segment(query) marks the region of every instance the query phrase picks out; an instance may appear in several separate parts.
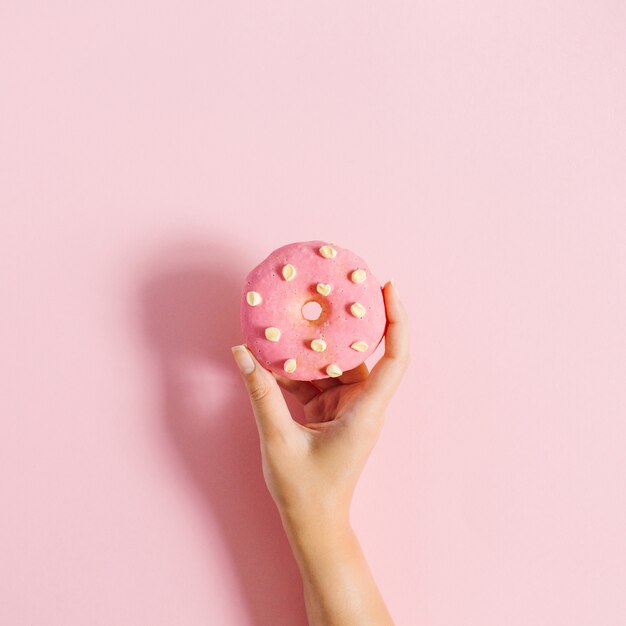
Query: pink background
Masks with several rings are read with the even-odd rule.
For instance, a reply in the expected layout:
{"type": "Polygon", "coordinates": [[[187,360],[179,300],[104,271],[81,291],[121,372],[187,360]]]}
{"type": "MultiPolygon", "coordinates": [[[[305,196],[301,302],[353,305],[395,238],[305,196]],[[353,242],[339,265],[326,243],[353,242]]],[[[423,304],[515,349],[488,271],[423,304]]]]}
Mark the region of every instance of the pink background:
{"type": "Polygon", "coordinates": [[[242,279],[270,250],[292,240],[334,239],[364,257],[381,280],[394,277],[411,315],[413,362],[357,490],[352,520],[398,626],[624,626],[626,615],[626,6],[621,0],[381,2],[120,2],[12,2],[0,4],[0,208],[2,216],[2,435],[0,439],[0,623],[15,626],[304,625],[298,576],[276,513],[262,481],[256,429],[228,348],[240,340],[237,309],[242,279]]]}

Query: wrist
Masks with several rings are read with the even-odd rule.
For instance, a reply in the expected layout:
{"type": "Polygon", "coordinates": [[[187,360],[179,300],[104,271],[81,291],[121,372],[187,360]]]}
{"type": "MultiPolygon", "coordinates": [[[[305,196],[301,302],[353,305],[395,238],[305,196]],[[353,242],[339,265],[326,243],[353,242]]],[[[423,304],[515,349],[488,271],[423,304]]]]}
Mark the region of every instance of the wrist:
{"type": "Polygon", "coordinates": [[[340,526],[344,527],[350,524],[349,517],[350,501],[339,501],[330,500],[284,505],[278,507],[281,519],[286,531],[299,532],[305,532],[310,528],[316,529],[329,528],[340,526]]]}
{"type": "Polygon", "coordinates": [[[310,546],[322,543],[332,543],[341,539],[352,532],[348,506],[339,506],[329,507],[319,506],[314,508],[310,507],[290,509],[280,509],[281,520],[287,536],[294,550],[302,550],[310,546]]]}

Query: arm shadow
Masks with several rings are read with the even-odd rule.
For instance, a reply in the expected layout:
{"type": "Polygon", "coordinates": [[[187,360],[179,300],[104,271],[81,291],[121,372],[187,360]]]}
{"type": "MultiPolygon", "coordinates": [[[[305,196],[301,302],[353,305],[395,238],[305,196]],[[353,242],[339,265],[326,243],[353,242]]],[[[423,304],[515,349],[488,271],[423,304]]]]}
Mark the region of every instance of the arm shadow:
{"type": "MultiPolygon", "coordinates": [[[[277,511],[263,480],[258,435],[249,401],[231,356],[230,346],[242,342],[239,320],[240,294],[248,268],[233,253],[237,245],[227,248],[224,243],[203,242],[201,246],[189,244],[166,250],[146,264],[139,287],[141,323],[153,355],[161,395],[159,421],[187,477],[197,489],[209,522],[218,527],[232,560],[249,616],[249,624],[255,626],[306,626],[301,580],[277,511]]],[[[287,398],[291,411],[299,411],[292,399],[287,398]]],[[[207,623],[217,623],[207,616],[207,623]]]]}

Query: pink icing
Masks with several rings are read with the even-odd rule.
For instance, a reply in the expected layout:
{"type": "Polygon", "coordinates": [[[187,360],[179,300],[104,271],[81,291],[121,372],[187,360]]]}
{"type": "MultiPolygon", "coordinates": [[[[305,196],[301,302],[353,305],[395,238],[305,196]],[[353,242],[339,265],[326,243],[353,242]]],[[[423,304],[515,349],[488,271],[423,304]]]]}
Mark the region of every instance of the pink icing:
{"type": "Polygon", "coordinates": [[[320,241],[290,243],[277,249],[248,274],[242,293],[241,312],[241,325],[246,344],[263,366],[291,379],[302,380],[314,380],[328,377],[325,367],[334,362],[345,372],[361,364],[376,348],[383,338],[387,322],[381,286],[362,258],[350,251],[332,243],[320,241]],[[318,320],[306,320],[302,314],[302,306],[309,301],[316,301],[322,306],[322,312],[318,320]],[[262,296],[262,303],[253,307],[246,302],[246,293],[254,290],[262,296]],[[281,336],[278,342],[269,341],[264,335],[267,327],[280,328],[281,336]],[[357,285],[349,278],[355,269],[364,269],[368,279],[357,285]],[[366,315],[360,319],[351,314],[350,305],[357,301],[365,307],[366,315]],[[290,282],[283,278],[282,269],[288,262],[295,267],[297,274],[290,282]],[[315,352],[309,344],[315,338],[322,338],[328,344],[325,352],[315,352]],[[325,259],[318,250],[324,245],[330,245],[338,252],[333,259],[325,259]],[[298,368],[292,373],[285,372],[283,363],[290,358],[296,358],[298,368]],[[317,283],[329,283],[333,291],[326,297],[316,291],[317,283]],[[368,349],[362,353],[349,347],[358,340],[368,343],[368,349]]]}

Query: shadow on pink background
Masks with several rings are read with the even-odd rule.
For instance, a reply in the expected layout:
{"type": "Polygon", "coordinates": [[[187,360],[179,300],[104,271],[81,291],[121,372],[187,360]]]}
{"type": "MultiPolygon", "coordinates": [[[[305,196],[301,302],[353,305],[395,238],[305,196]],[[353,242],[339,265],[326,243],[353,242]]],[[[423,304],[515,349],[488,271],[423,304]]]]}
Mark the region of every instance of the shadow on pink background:
{"type": "MultiPolygon", "coordinates": [[[[262,477],[258,434],[248,398],[232,361],[230,346],[242,342],[239,320],[239,300],[244,278],[248,270],[232,262],[224,263],[228,248],[223,241],[213,245],[207,242],[202,248],[203,261],[193,260],[185,262],[185,245],[174,255],[164,254],[145,280],[140,292],[146,334],[159,365],[162,411],[158,416],[188,477],[205,503],[207,519],[216,520],[238,576],[242,598],[250,615],[250,624],[257,626],[278,625],[291,626],[306,625],[300,578],[277,512],[262,477]],[[207,368],[229,371],[236,380],[236,389],[217,406],[211,405],[210,396],[215,392],[210,383],[202,388],[194,382],[194,371],[207,368]]],[[[297,407],[291,399],[286,399],[295,416],[299,414],[297,407]]]]}

